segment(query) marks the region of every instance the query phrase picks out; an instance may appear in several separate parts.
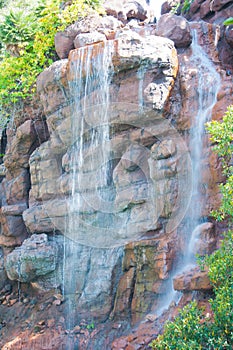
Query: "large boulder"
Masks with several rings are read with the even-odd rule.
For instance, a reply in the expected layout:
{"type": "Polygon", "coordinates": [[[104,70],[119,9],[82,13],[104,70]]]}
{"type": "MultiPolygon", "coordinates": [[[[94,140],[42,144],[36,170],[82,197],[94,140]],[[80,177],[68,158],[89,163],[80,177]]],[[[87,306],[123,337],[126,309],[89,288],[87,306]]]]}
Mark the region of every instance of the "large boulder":
{"type": "Polygon", "coordinates": [[[183,17],[172,14],[165,14],[160,17],[160,18],[158,22],[156,34],[163,37],[166,37],[174,41],[176,47],[179,48],[184,48],[189,46],[192,42],[192,36],[189,24],[187,20],[183,17]]]}
{"type": "Polygon", "coordinates": [[[202,291],[211,290],[213,287],[208,276],[208,271],[201,271],[197,268],[194,268],[186,272],[180,274],[176,276],[173,280],[173,285],[175,290],[184,292],[195,291],[202,291]]]}
{"type": "Polygon", "coordinates": [[[11,253],[7,255],[5,267],[7,275],[10,280],[16,280],[22,282],[31,282],[35,281],[38,277],[46,275],[54,271],[56,268],[58,260],[58,247],[54,241],[49,241],[47,234],[35,234],[30,237],[23,242],[22,246],[18,247],[11,253]]]}
{"type": "Polygon", "coordinates": [[[121,21],[116,18],[112,16],[101,16],[97,14],[91,14],[83,19],[75,22],[75,23],[67,27],[64,31],[56,33],[55,38],[55,48],[58,55],[60,59],[68,58],[69,52],[80,45],[77,45],[77,41],[76,36],[83,34],[88,34],[91,38],[93,32],[97,32],[103,35],[108,39],[114,39],[116,33],[123,25],[121,21]],[[76,38],[76,45],[74,42],[76,38]]]}
{"type": "Polygon", "coordinates": [[[103,34],[96,31],[95,32],[89,33],[84,33],[78,34],[74,40],[74,44],[75,48],[84,47],[82,46],[90,45],[95,43],[102,42],[106,40],[106,36],[103,34]]]}

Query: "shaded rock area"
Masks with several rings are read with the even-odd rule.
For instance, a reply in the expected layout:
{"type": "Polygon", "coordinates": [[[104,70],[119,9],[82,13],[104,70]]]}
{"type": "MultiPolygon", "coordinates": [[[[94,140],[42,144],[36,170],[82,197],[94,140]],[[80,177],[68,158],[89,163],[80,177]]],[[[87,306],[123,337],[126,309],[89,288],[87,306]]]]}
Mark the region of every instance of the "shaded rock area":
{"type": "MultiPolygon", "coordinates": [[[[212,294],[207,272],[194,268],[174,277],[174,288],[185,293],[179,303],[171,302],[168,311],[157,314],[161,298],[167,295],[177,261],[186,254],[187,240],[191,234],[184,223],[192,214],[188,209],[192,179],[188,145],[194,117],[198,109],[197,99],[198,71],[191,60],[194,28],[199,42],[221,76],[221,85],[212,114],[212,119],[219,120],[233,100],[232,73],[232,28],[219,27],[220,20],[232,10],[232,2],[226,1],[208,1],[194,1],[185,17],[167,14],[163,15],[156,26],[152,21],[147,1],[122,1],[105,1],[106,15],[93,14],[77,22],[55,36],[55,48],[60,59],[40,74],[37,80],[37,102],[17,106],[13,126],[7,129],[7,143],[1,175],[0,290],[0,329],[2,349],[62,349],[68,344],[75,349],[149,349],[149,342],[162,331],[163,323],[177,314],[179,309],[195,297],[208,308],[205,298],[212,294]],[[71,160],[75,158],[72,117],[74,112],[77,72],[74,67],[79,67],[80,81],[84,81],[87,73],[79,61],[90,59],[90,72],[94,72],[98,60],[108,47],[112,50],[111,62],[107,61],[111,70],[108,111],[110,125],[111,159],[109,167],[108,188],[102,195],[105,200],[110,198],[103,212],[98,211],[99,196],[95,183],[99,165],[96,149],[91,147],[92,129],[99,125],[98,114],[103,107],[96,99],[101,87],[95,84],[84,103],[84,92],[80,94],[81,102],[85,104],[83,137],[85,166],[85,176],[79,184],[78,192],[85,200],[76,202],[77,206],[71,219],[70,210],[72,201],[70,196],[78,179],[72,177],[81,170],[71,160]],[[76,217],[81,217],[86,231],[78,233],[78,238],[66,229],[72,219],[76,226],[76,217]]],[[[200,188],[200,202],[195,204],[202,207],[200,222],[194,231],[195,247],[192,254],[210,254],[217,247],[221,229],[210,221],[209,212],[217,208],[220,202],[218,183],[223,180],[219,161],[211,150],[211,144],[205,134],[203,153],[200,160],[203,172],[200,188]]],[[[174,2],[168,1],[162,8],[165,14],[174,2]]],[[[79,85],[81,92],[85,90],[85,85],[79,85]]]]}

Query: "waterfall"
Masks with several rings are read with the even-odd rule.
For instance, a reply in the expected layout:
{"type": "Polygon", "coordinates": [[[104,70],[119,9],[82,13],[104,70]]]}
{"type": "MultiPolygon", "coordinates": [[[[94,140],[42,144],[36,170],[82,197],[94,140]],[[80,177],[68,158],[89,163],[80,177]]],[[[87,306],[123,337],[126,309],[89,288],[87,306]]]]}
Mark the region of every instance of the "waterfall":
{"type": "Polygon", "coordinates": [[[193,36],[192,51],[192,55],[190,61],[197,70],[197,89],[196,93],[197,105],[197,111],[193,119],[193,123],[191,127],[190,138],[190,154],[192,162],[192,195],[188,223],[187,225],[188,231],[191,235],[188,244],[185,260],[185,266],[195,263],[195,255],[194,251],[195,243],[198,239],[199,231],[199,225],[206,220],[203,215],[203,206],[201,196],[201,191],[206,190],[203,181],[202,154],[205,135],[205,125],[211,118],[212,110],[217,100],[217,96],[220,86],[220,77],[214,66],[203,49],[198,43],[197,31],[194,29],[192,32],[193,36]]]}
{"type": "Polygon", "coordinates": [[[198,33],[194,28],[192,31],[193,39],[191,46],[192,54],[189,60],[191,64],[193,73],[195,76],[197,87],[195,94],[196,107],[194,111],[195,115],[192,115],[192,122],[189,139],[189,145],[192,168],[192,184],[190,189],[191,193],[191,198],[189,207],[183,222],[183,229],[187,235],[185,245],[186,246],[184,256],[178,259],[177,264],[174,268],[170,278],[168,282],[170,286],[167,293],[161,300],[156,314],[160,316],[173,302],[177,302],[181,296],[180,292],[174,290],[173,285],[173,277],[196,266],[195,260],[195,246],[199,238],[201,225],[206,219],[203,215],[202,196],[201,192],[203,184],[203,166],[202,161],[205,136],[205,125],[211,118],[212,109],[217,101],[217,94],[220,88],[220,77],[215,67],[203,49],[198,42],[198,33]]]}
{"type": "MultiPolygon", "coordinates": [[[[64,297],[68,299],[68,305],[67,309],[68,319],[67,329],[72,330],[76,323],[75,309],[77,309],[77,305],[82,303],[83,295],[87,298],[88,290],[96,287],[93,283],[97,283],[100,276],[94,276],[91,280],[92,266],[95,260],[100,260],[99,264],[105,268],[99,269],[104,279],[104,274],[109,274],[118,259],[120,252],[116,250],[112,252],[102,248],[97,249],[93,248],[93,241],[98,239],[97,235],[89,242],[90,235],[94,236],[98,230],[93,226],[91,220],[88,224],[82,218],[83,213],[88,213],[90,217],[96,210],[94,201],[88,201],[89,190],[94,191],[101,203],[108,181],[108,163],[110,150],[108,146],[109,136],[108,108],[109,104],[109,81],[111,77],[112,66],[111,59],[113,51],[113,42],[108,42],[84,47],[79,49],[78,58],[72,65],[70,71],[71,76],[70,89],[73,100],[73,112],[71,118],[71,128],[72,140],[69,152],[70,189],[64,243],[63,290],[64,297]],[[96,180],[91,183],[87,180],[91,178],[96,180]],[[91,281],[87,282],[88,274],[91,281]],[[92,122],[90,125],[90,114],[92,122]],[[95,151],[98,146],[98,152],[95,151]]],[[[96,295],[92,289],[92,299],[96,295]]],[[[72,341],[68,345],[72,348],[72,341]]],[[[98,294],[100,287],[96,289],[98,294]]]]}

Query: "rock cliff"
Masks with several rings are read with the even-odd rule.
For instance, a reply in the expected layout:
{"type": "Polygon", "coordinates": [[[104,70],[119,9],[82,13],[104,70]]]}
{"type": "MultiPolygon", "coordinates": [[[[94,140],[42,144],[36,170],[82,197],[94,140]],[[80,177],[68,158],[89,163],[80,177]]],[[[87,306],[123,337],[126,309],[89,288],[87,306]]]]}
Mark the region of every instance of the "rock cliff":
{"type": "MultiPolygon", "coordinates": [[[[230,51],[230,34],[219,25],[220,19],[231,6],[230,2],[216,2],[211,10],[215,15],[203,14],[206,1],[193,2],[188,18],[199,22],[189,22],[183,17],[164,13],[156,25],[150,22],[149,8],[145,2],[123,1],[121,5],[109,0],[105,3],[106,16],[94,15],[76,23],[56,35],[55,46],[60,59],[40,74],[37,80],[37,97],[32,105],[25,103],[15,111],[13,126],[7,129],[7,146],[4,158],[5,173],[1,185],[0,284],[3,315],[8,307],[21,311],[25,323],[29,313],[37,313],[30,326],[15,330],[17,337],[2,349],[31,349],[32,344],[39,349],[43,341],[47,349],[59,349],[69,343],[82,349],[144,349],[160,329],[157,313],[169,288],[177,266],[186,255],[188,231],[186,223],[192,215],[192,165],[190,140],[195,116],[198,111],[198,66],[192,62],[193,50],[192,46],[194,29],[207,58],[221,77],[221,85],[211,113],[212,119],[220,119],[229,104],[233,103],[230,51]],[[104,128],[105,121],[98,119],[103,109],[107,111],[109,131],[108,183],[95,185],[104,160],[98,157],[102,145],[92,142],[93,130],[97,133],[104,128]],[[108,99],[98,99],[104,82],[101,74],[94,78],[97,61],[102,59],[106,48],[111,51],[104,70],[111,71],[108,88],[108,99]],[[76,157],[80,136],[82,140],[83,174],[80,181],[79,161],[76,157]],[[111,342],[141,320],[145,320],[134,333],[111,342]],[[79,137],[74,130],[74,118],[85,121],[79,137]],[[77,94],[82,107],[77,114],[77,94]],[[37,339],[32,338],[36,326],[39,330],[37,339]],[[94,80],[87,94],[87,81],[94,80]],[[53,343],[48,340],[52,333],[54,339],[53,343]],[[36,297],[35,305],[28,303],[36,297]],[[19,287],[18,299],[14,294],[19,287]]],[[[201,208],[195,253],[209,254],[216,248],[221,229],[211,222],[210,211],[217,208],[220,200],[218,184],[222,179],[219,161],[212,152],[208,137],[204,135],[200,161],[203,175],[199,184],[199,202],[195,204],[201,208]]],[[[193,291],[198,291],[200,299],[211,290],[206,274],[194,268],[174,278],[174,288],[185,293],[179,305],[190,299],[193,291]]],[[[0,321],[2,325],[2,347],[12,335],[9,319],[5,316],[0,321]]],[[[172,312],[175,307],[174,300],[170,307],[172,312]]],[[[165,313],[162,320],[169,316],[165,313]]]]}

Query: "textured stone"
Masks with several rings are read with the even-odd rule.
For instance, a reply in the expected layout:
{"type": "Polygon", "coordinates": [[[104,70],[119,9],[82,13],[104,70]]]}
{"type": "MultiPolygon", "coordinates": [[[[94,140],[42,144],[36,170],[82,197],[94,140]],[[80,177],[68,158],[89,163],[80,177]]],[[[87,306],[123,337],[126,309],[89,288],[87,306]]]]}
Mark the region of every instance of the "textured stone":
{"type": "Polygon", "coordinates": [[[97,31],[90,33],[82,33],[77,35],[74,40],[74,47],[77,48],[92,44],[104,41],[106,40],[106,36],[104,34],[100,33],[97,31]]]}
{"type": "Polygon", "coordinates": [[[17,280],[21,282],[30,282],[34,281],[37,277],[45,275],[55,270],[57,264],[58,252],[58,248],[54,242],[48,241],[48,238],[46,234],[42,234],[40,235],[32,235],[29,239],[25,240],[21,247],[17,248],[11,253],[7,255],[5,267],[9,279],[13,280],[17,280]]]}
{"type": "Polygon", "coordinates": [[[230,26],[229,26],[226,28],[225,35],[226,40],[228,44],[232,47],[233,47],[233,25],[232,25],[230,26]]]}
{"type": "Polygon", "coordinates": [[[88,34],[88,37],[92,35],[91,33],[98,31],[98,33],[103,34],[108,39],[114,39],[115,37],[116,31],[122,27],[122,23],[112,16],[100,16],[97,14],[93,14],[88,16],[81,20],[77,21],[73,24],[68,27],[62,32],[57,32],[55,36],[55,48],[58,55],[60,59],[68,58],[69,52],[75,48],[74,41],[77,36],[81,34],[88,34]]]}
{"type": "Polygon", "coordinates": [[[183,47],[187,47],[191,44],[192,40],[192,35],[190,29],[189,23],[187,21],[184,17],[171,14],[166,14],[161,16],[158,22],[157,29],[157,35],[163,36],[168,38],[174,41],[176,47],[178,48],[183,47]]]}
{"type": "Polygon", "coordinates": [[[171,140],[164,140],[158,145],[159,144],[154,144],[151,149],[152,157],[153,158],[159,160],[168,158],[172,156],[176,153],[176,147],[173,141],[171,140]]]}
{"type": "MultiPolygon", "coordinates": [[[[152,306],[156,304],[157,299],[163,287],[165,287],[168,274],[172,266],[172,262],[174,258],[176,250],[175,243],[175,239],[176,233],[174,232],[168,237],[147,240],[143,240],[139,242],[134,242],[127,245],[125,251],[125,255],[123,263],[123,268],[129,270],[122,277],[121,282],[124,287],[127,282],[127,276],[134,274],[134,280],[128,280],[129,283],[133,283],[133,289],[131,307],[132,322],[136,323],[141,319],[142,315],[148,312],[152,306]],[[159,291],[155,291],[154,286],[156,281],[161,283],[161,287],[159,291]]],[[[116,312],[122,307],[117,303],[121,301],[119,294],[115,307],[116,312]]],[[[127,288],[123,289],[127,292],[127,288]]]]}
{"type": "Polygon", "coordinates": [[[30,188],[30,180],[29,173],[27,169],[23,169],[19,172],[18,170],[17,172],[14,177],[13,177],[7,181],[7,178],[4,179],[2,183],[2,187],[6,197],[5,200],[6,200],[6,204],[11,205],[17,204],[17,203],[21,202],[25,202],[28,196],[28,192],[30,188]]]}
{"type": "Polygon", "coordinates": [[[34,127],[34,124],[32,120],[26,120],[22,125],[18,127],[15,135],[12,141],[8,146],[6,154],[4,157],[4,164],[6,168],[12,172],[16,167],[16,169],[21,168],[28,168],[28,164],[29,156],[38,145],[37,140],[37,133],[34,127]]]}
{"type": "Polygon", "coordinates": [[[172,9],[175,8],[176,8],[176,14],[179,15],[180,15],[181,11],[181,6],[179,6],[177,9],[177,5],[181,5],[180,4],[180,0],[166,0],[168,1],[164,1],[161,6],[161,13],[159,14],[163,15],[168,13],[172,13],[172,9]]]}
{"type": "Polygon", "coordinates": [[[117,293],[115,299],[115,305],[111,315],[115,318],[122,318],[122,316],[128,317],[130,311],[132,292],[134,288],[135,269],[134,268],[130,268],[129,270],[124,273],[119,282],[117,289],[117,293]]]}
{"type": "Polygon", "coordinates": [[[65,59],[58,61],[54,62],[51,66],[43,71],[39,76],[37,80],[37,91],[45,113],[51,113],[57,110],[61,104],[67,104],[67,100],[69,97],[68,88],[68,84],[66,76],[67,62],[69,62],[65,59]]]}
{"type": "Polygon", "coordinates": [[[231,0],[214,0],[212,4],[211,5],[211,10],[216,11],[220,11],[222,8],[223,7],[228,4],[232,2],[231,0]]]}
{"type": "Polygon", "coordinates": [[[112,0],[109,0],[105,1],[104,6],[106,13],[115,17],[125,23],[129,18],[135,18],[140,20],[144,20],[149,17],[148,11],[148,7],[146,3],[146,1],[142,0],[137,1],[119,0],[121,1],[112,0]]]}
{"type": "MultiPolygon", "coordinates": [[[[84,137],[84,153],[86,176],[79,188],[85,195],[85,205],[68,214],[69,220],[81,213],[82,221],[86,224],[83,242],[76,250],[65,237],[59,236],[61,241],[65,241],[66,257],[64,269],[66,296],[76,306],[70,310],[78,315],[74,319],[84,318],[91,322],[95,319],[103,321],[110,316],[120,319],[132,318],[133,323],[140,321],[143,316],[158,306],[159,297],[167,292],[170,273],[182,248],[183,232],[179,226],[177,234],[175,229],[180,221],[179,211],[185,212],[186,205],[179,205],[181,192],[187,200],[191,186],[186,173],[190,166],[187,161],[187,148],[183,148],[173,129],[180,129],[183,145],[187,141],[197,106],[197,89],[198,71],[192,67],[191,48],[179,50],[179,72],[176,52],[170,40],[154,36],[144,37],[140,33],[147,30],[146,26],[135,24],[138,20],[128,25],[135,31],[120,27],[119,20],[111,18],[112,25],[101,28],[89,18],[75,24],[73,35],[97,30],[110,38],[117,34],[119,40],[114,43],[113,61],[115,74],[111,76],[110,97],[109,115],[114,124],[111,129],[111,143],[112,149],[109,182],[116,191],[112,195],[113,200],[104,205],[107,213],[112,210],[110,218],[103,213],[96,213],[97,200],[104,194],[95,193],[98,162],[95,151],[90,145],[90,134],[84,137]],[[110,234],[97,226],[107,218],[106,222],[112,229],[110,234]],[[114,249],[111,244],[124,245],[127,239],[134,240],[124,248],[114,249]],[[85,243],[94,246],[107,243],[110,249],[92,248],[85,243]],[[140,241],[136,242],[137,235],[129,235],[140,232],[140,241]],[[116,223],[112,218],[120,213],[119,219],[116,223]],[[145,113],[139,112],[138,103],[141,109],[146,109],[145,113]],[[90,164],[90,152],[95,160],[90,164]],[[155,206],[158,212],[153,215],[155,206]],[[179,176],[183,179],[180,183],[179,176]]],[[[73,106],[71,93],[68,86],[72,83],[71,65],[79,62],[81,49],[70,52],[69,61],[57,62],[38,78],[39,97],[43,103],[50,133],[49,141],[39,146],[30,157],[31,186],[29,208],[25,210],[19,201],[6,204],[6,196],[2,190],[3,215],[20,218],[21,212],[28,231],[38,233],[59,231],[69,236],[66,225],[68,199],[72,189],[72,170],[79,171],[76,164],[69,164],[73,156],[71,115],[73,106]]],[[[216,156],[212,156],[205,136],[204,145],[203,181],[207,188],[200,201],[208,199],[203,216],[209,215],[209,209],[216,209],[220,197],[217,188],[221,171],[216,156]]],[[[114,349],[146,347],[161,329],[164,320],[151,317],[152,323],[146,319],[132,335],[116,343],[114,349]],[[154,323],[154,329],[147,326],[154,323]]],[[[202,22],[196,25],[199,41],[217,68],[221,70],[216,45],[220,45],[222,38],[216,27],[202,22]]],[[[232,100],[232,80],[222,69],[221,74],[223,83],[212,115],[218,120],[226,107],[232,100]]],[[[55,270],[33,278],[32,287],[39,292],[59,287],[62,267],[58,264],[55,270]]],[[[101,341],[110,344],[114,328],[118,336],[124,327],[121,320],[108,333],[109,339],[101,336],[97,329],[90,333],[85,328],[83,339],[79,333],[79,347],[85,350],[97,333],[96,349],[103,348],[101,341]]],[[[215,235],[210,223],[206,223],[197,229],[202,232],[202,240],[197,244],[199,253],[203,254],[211,252],[215,246],[215,235]]],[[[197,274],[179,283],[188,295],[190,287],[196,290],[209,290],[206,278],[197,274]]],[[[16,237],[0,234],[0,245],[4,246],[5,256],[16,245],[22,244],[23,233],[16,237]]],[[[98,105],[85,112],[85,121],[91,125],[98,125],[98,105]]],[[[8,189],[13,188],[14,179],[21,175],[22,168],[15,169],[14,174],[7,173],[8,189]]],[[[93,46],[93,55],[102,55],[103,45],[98,44],[93,46]]],[[[97,90],[91,92],[90,102],[96,101],[97,90]]],[[[79,239],[82,232],[75,230],[74,242],[79,239]]],[[[16,134],[9,132],[9,145],[16,134]]],[[[57,307],[58,311],[63,308],[63,303],[57,307]]],[[[103,16],[103,20],[108,22],[108,16],[103,16]]],[[[135,1],[131,8],[135,12],[135,1]]]]}
{"type": "Polygon", "coordinates": [[[7,282],[7,278],[6,273],[4,267],[4,258],[2,249],[0,247],[0,290],[5,286],[7,282]]]}
{"type": "Polygon", "coordinates": [[[2,215],[2,231],[5,236],[14,237],[25,237],[26,233],[26,229],[22,216],[4,215],[2,215]]]}
{"type": "Polygon", "coordinates": [[[197,291],[210,290],[213,288],[210,282],[207,271],[200,271],[197,269],[193,269],[189,271],[188,271],[176,276],[173,280],[173,285],[175,290],[187,292],[190,291],[197,291]]]}

